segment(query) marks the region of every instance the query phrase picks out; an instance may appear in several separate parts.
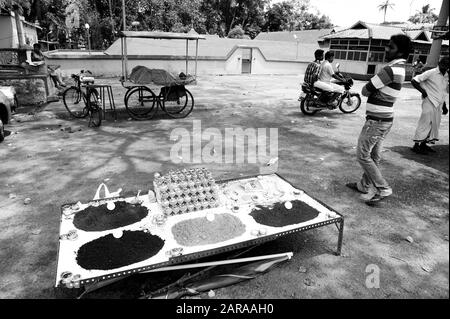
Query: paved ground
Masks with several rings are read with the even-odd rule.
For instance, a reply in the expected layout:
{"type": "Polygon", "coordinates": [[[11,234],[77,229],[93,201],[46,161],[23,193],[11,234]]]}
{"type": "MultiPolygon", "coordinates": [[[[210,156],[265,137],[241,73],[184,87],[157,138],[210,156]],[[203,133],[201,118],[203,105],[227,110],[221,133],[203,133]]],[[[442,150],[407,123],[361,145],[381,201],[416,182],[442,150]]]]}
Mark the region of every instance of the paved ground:
{"type": "MultiPolygon", "coordinates": [[[[449,116],[444,116],[441,128],[441,140],[435,148],[439,152],[432,156],[420,156],[410,152],[411,140],[420,111],[419,95],[410,87],[404,88],[396,108],[396,119],[392,130],[385,143],[383,172],[394,188],[394,195],[380,208],[367,208],[362,199],[344,186],[346,182],[356,181],[362,172],[355,159],[356,139],[363,124],[364,106],[354,114],[346,115],[336,111],[328,111],[312,117],[305,117],[300,113],[297,99],[299,78],[291,76],[230,76],[199,78],[199,85],[190,88],[196,99],[196,108],[189,118],[181,120],[160,119],[141,122],[129,121],[123,112],[117,122],[107,121],[98,129],[90,129],[85,122],[67,119],[61,103],[51,103],[34,116],[16,115],[17,121],[7,128],[13,132],[0,147],[0,298],[50,298],[71,296],[53,290],[56,262],[60,206],[65,203],[92,198],[98,184],[105,179],[112,190],[122,187],[128,195],[139,189],[148,189],[154,171],[166,171],[177,166],[170,162],[169,151],[174,142],[169,139],[171,129],[177,127],[192,129],[192,119],[202,120],[203,128],[246,127],[279,128],[279,173],[345,215],[345,229],[343,255],[339,257],[332,254],[336,244],[337,230],[331,226],[289,236],[260,247],[256,253],[295,252],[292,260],[256,279],[216,291],[217,298],[448,298],[449,274],[449,183],[449,116]],[[368,289],[366,285],[367,265],[376,265],[380,271],[380,289],[368,289]],[[74,129],[74,133],[62,132],[60,128],[70,126],[74,129]],[[24,205],[24,198],[31,198],[31,204],[24,205]],[[411,235],[412,243],[405,240],[411,235]],[[299,272],[301,266],[307,272],[299,272]]],[[[218,179],[259,173],[259,166],[252,164],[234,165],[207,165],[218,179]]],[[[96,297],[131,297],[138,292],[122,291],[118,285],[97,293],[96,297]]],[[[123,90],[115,80],[104,79],[118,87],[114,92],[119,109],[123,109],[123,90]]],[[[136,281],[132,284],[138,289],[143,287],[136,281]]],[[[147,276],[142,281],[157,280],[147,276]]],[[[355,89],[360,89],[362,84],[357,82],[355,89]]]]}

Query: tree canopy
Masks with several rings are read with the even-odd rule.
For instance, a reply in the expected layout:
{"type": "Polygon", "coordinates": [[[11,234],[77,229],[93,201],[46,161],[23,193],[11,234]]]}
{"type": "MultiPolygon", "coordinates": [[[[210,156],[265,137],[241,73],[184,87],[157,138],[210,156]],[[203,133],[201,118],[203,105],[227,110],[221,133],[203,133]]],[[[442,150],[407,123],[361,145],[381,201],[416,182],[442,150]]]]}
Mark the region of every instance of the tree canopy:
{"type": "Polygon", "coordinates": [[[416,24],[423,23],[433,23],[437,21],[438,20],[438,16],[433,12],[435,10],[428,4],[422,7],[420,11],[418,11],[412,16],[407,20],[409,21],[416,24]]]}
{"type": "MultiPolygon", "coordinates": [[[[126,21],[127,29],[175,32],[187,32],[192,29],[201,34],[216,34],[222,37],[247,37],[254,38],[260,31],[273,31],[315,29],[333,27],[330,19],[326,16],[310,12],[309,0],[289,0],[279,3],[271,4],[269,0],[125,0],[126,6],[126,21]]],[[[76,45],[84,42],[88,31],[93,49],[100,49],[111,43],[123,25],[122,16],[122,0],[0,0],[0,8],[10,10],[16,5],[22,9],[27,20],[38,22],[43,29],[40,38],[58,41],[63,48],[68,44],[69,40],[76,45]],[[87,22],[89,26],[89,31],[84,27],[87,22]]]]}

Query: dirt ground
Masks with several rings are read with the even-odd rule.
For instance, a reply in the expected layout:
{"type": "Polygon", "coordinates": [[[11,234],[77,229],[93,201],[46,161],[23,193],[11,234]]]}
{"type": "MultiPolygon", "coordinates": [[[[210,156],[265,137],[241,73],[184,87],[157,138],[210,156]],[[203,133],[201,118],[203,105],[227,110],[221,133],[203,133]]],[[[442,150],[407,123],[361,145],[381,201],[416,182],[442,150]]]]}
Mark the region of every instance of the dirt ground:
{"type": "MultiPolygon", "coordinates": [[[[13,133],[0,146],[0,298],[65,298],[74,296],[54,290],[61,204],[90,200],[99,184],[105,180],[112,191],[122,187],[124,195],[150,188],[154,172],[165,172],[178,166],[172,163],[169,156],[171,146],[170,133],[173,128],[182,127],[192,131],[192,120],[201,120],[203,129],[229,127],[278,128],[279,142],[279,159],[278,172],[294,184],[323,201],[345,216],[343,255],[335,257],[337,230],[333,225],[281,238],[257,248],[258,253],[294,252],[292,260],[255,279],[215,291],[215,298],[449,298],[449,125],[448,116],[443,116],[440,142],[434,147],[438,152],[433,155],[417,155],[410,150],[412,139],[421,108],[419,94],[408,84],[402,91],[399,102],[395,105],[396,119],[392,130],[384,144],[382,171],[395,192],[381,207],[368,207],[360,196],[345,187],[346,182],[358,180],[362,172],[354,156],[357,138],[364,121],[365,104],[354,114],[344,114],[338,111],[326,111],[309,118],[301,114],[297,100],[300,76],[219,76],[215,77],[200,77],[198,85],[189,87],[196,100],[195,109],[189,117],[181,120],[159,119],[139,122],[128,120],[123,103],[124,90],[116,79],[99,79],[98,83],[112,83],[120,119],[115,122],[109,116],[99,129],[88,128],[86,121],[69,119],[60,101],[41,107],[35,115],[26,115],[31,109],[22,109],[13,123],[5,128],[13,133]],[[379,268],[380,288],[366,288],[366,278],[374,265],[379,268]],[[71,126],[73,133],[60,130],[71,126]],[[26,198],[31,198],[30,204],[23,204],[26,198]]],[[[259,173],[259,164],[205,164],[218,180],[259,173]]],[[[131,296],[112,288],[96,293],[97,298],[131,296]]],[[[353,89],[360,90],[362,83],[358,81],[353,89]]]]}

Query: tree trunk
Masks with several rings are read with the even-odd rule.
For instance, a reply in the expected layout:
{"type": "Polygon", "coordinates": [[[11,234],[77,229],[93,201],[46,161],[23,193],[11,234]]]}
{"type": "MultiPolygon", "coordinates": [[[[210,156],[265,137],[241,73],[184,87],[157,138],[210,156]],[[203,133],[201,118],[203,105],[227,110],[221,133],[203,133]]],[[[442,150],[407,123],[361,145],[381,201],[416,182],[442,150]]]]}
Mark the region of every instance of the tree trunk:
{"type": "Polygon", "coordinates": [[[115,39],[115,31],[113,15],[112,4],[111,0],[108,0],[110,15],[110,19],[112,31],[113,39],[115,39]]]}

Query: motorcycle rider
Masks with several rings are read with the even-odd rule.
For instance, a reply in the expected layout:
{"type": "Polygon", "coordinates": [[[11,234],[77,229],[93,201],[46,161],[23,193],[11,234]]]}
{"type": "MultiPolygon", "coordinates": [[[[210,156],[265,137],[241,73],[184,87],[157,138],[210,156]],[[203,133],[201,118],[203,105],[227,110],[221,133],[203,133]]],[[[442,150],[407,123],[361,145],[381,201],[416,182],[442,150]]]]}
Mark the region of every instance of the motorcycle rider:
{"type": "Polygon", "coordinates": [[[308,65],[304,76],[304,83],[306,83],[310,85],[313,85],[318,79],[319,74],[320,70],[321,61],[324,59],[324,51],[320,49],[319,49],[314,52],[315,60],[308,65]]]}
{"type": "Polygon", "coordinates": [[[336,94],[328,94],[329,98],[328,101],[334,100],[338,96],[344,92],[344,88],[336,84],[331,82],[332,78],[336,79],[340,81],[346,81],[335,73],[331,64],[334,60],[334,54],[331,50],[325,53],[325,59],[322,63],[320,67],[320,71],[318,80],[314,84],[315,87],[320,89],[326,92],[334,93],[336,94]]]}

